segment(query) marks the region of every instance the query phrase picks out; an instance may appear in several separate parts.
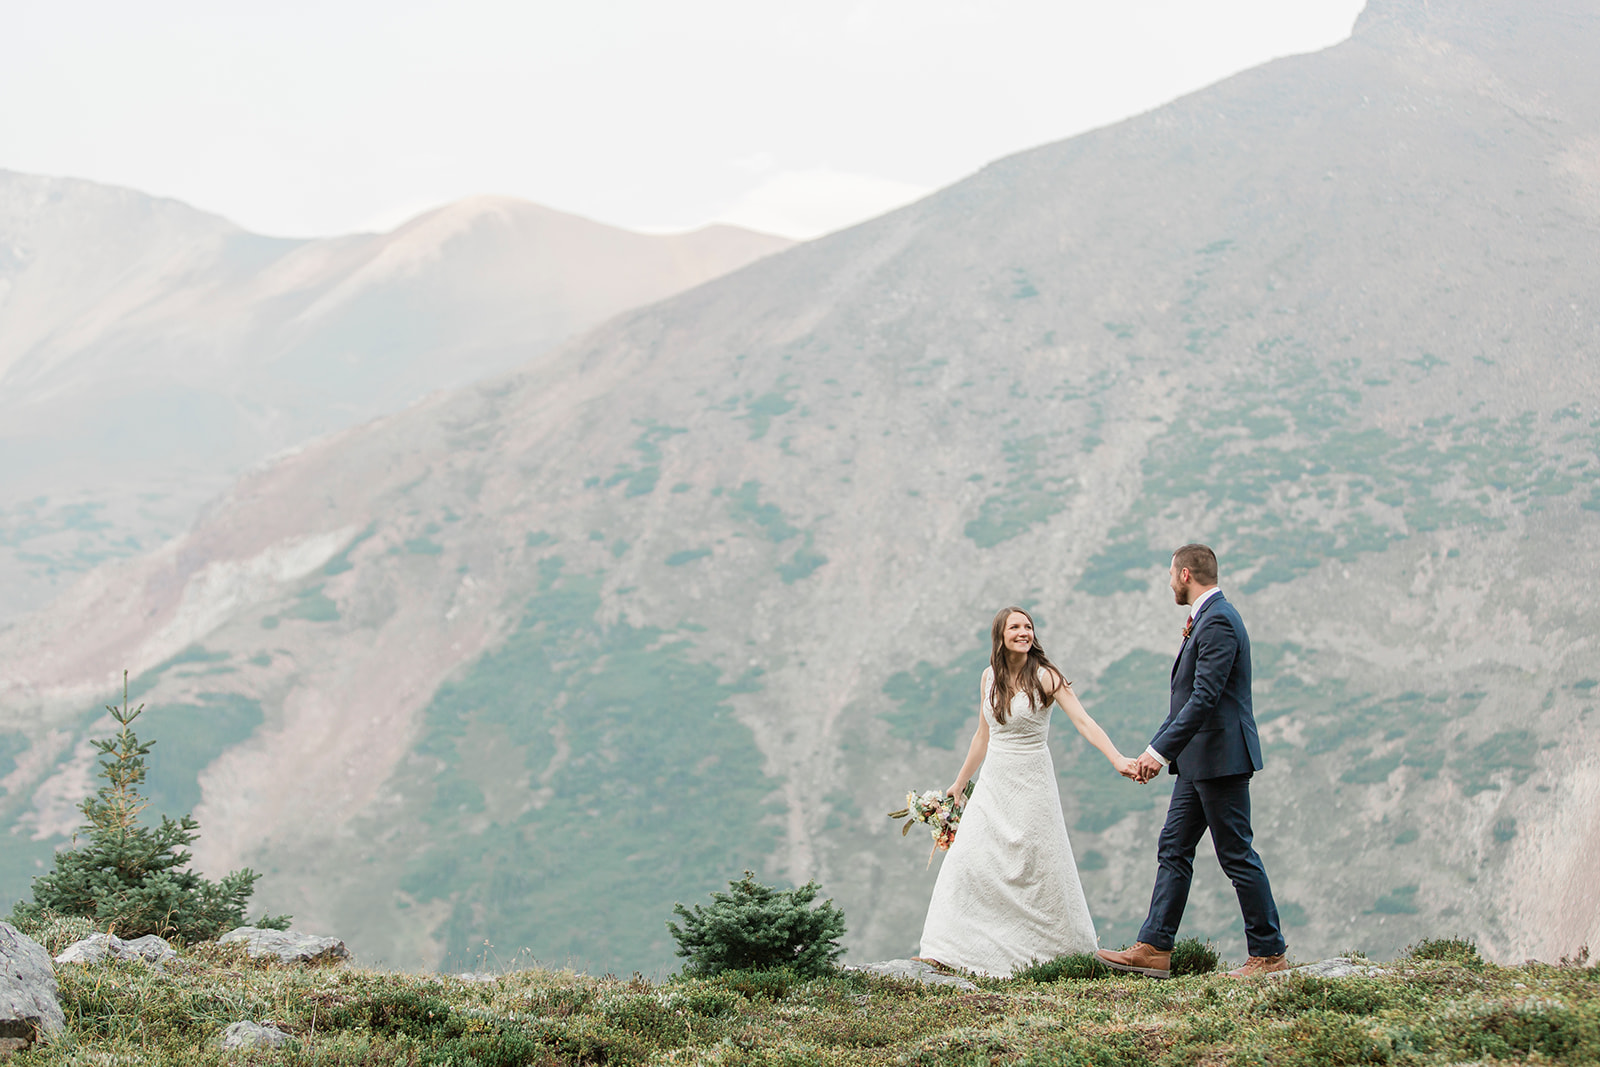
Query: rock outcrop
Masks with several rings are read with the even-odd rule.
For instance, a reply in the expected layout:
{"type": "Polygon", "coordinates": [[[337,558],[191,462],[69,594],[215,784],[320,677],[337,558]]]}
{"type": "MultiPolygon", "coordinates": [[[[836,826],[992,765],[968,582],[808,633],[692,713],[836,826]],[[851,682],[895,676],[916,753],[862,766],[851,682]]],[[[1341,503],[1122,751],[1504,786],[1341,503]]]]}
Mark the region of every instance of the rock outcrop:
{"type": "Polygon", "coordinates": [[[1270,976],[1276,978],[1298,975],[1325,978],[1369,977],[1380,977],[1390,972],[1384,968],[1347,957],[1337,957],[1291,968],[1285,971],[1275,972],[1270,976]]]}
{"type": "Polygon", "coordinates": [[[910,980],[927,985],[939,985],[950,986],[969,991],[978,989],[974,983],[957,975],[943,973],[926,963],[908,959],[897,959],[856,966],[846,966],[845,970],[853,970],[865,973],[910,980]]]}
{"type": "Polygon", "coordinates": [[[275,959],[284,964],[297,963],[311,964],[334,963],[348,959],[349,953],[343,941],[299,932],[251,927],[241,927],[224,934],[219,940],[220,944],[243,943],[247,955],[254,959],[275,959]]]}
{"type": "Polygon", "coordinates": [[[116,960],[138,960],[160,969],[167,962],[177,958],[177,953],[166,940],[153,934],[130,940],[123,940],[110,933],[96,933],[69,946],[54,958],[57,964],[96,964],[116,960]]]}
{"type": "Polygon", "coordinates": [[[243,1020],[232,1024],[225,1029],[220,1040],[221,1047],[225,1049],[260,1048],[278,1048],[291,1039],[289,1034],[273,1026],[259,1024],[253,1021],[243,1020]]]}
{"type": "Polygon", "coordinates": [[[49,955],[43,947],[7,923],[0,921],[0,1054],[6,1054],[48,1040],[50,1035],[64,1027],[65,1017],[58,999],[58,988],[49,955]]]}

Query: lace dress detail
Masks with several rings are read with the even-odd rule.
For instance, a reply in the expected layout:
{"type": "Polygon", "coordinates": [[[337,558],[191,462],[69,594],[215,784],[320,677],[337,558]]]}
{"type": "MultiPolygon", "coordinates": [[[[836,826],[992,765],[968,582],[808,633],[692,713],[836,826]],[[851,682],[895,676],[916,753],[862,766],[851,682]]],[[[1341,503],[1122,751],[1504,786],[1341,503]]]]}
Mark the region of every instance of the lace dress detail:
{"type": "Polygon", "coordinates": [[[997,723],[987,700],[987,678],[983,712],[991,733],[981,776],[963,815],[956,838],[942,862],[923,929],[918,955],[981,974],[1006,977],[1033,961],[1096,951],[1097,939],[1067,833],[1052,760],[1046,745],[1052,708],[1034,709],[1023,692],[1013,698],[1007,723],[997,723]]]}

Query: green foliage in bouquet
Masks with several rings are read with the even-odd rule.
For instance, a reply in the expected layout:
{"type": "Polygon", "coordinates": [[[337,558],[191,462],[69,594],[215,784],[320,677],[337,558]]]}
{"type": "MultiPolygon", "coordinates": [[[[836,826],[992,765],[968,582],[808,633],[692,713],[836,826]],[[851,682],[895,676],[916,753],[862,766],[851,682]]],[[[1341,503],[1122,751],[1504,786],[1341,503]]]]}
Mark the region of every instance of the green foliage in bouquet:
{"type": "Polygon", "coordinates": [[[792,890],[780,890],[760,884],[748,869],[741,880],[730,882],[731,893],[713,892],[710,906],[675,904],[674,913],[683,919],[682,927],[668,920],[667,927],[678,944],[677,955],[687,958],[685,973],[708,976],[731,970],[754,971],[787,968],[807,977],[828,973],[844,950],[837,942],[846,930],[843,912],[829,900],[817,907],[811,907],[820,887],[814,881],[792,890]]]}
{"type": "MultiPolygon", "coordinates": [[[[20,924],[38,925],[59,917],[82,917],[127,939],[152,933],[193,942],[213,938],[244,923],[245,908],[259,875],[245,867],[213,883],[187,867],[192,857],[186,849],[197,837],[198,824],[188,813],[176,821],[163,814],[159,828],[140,825],[139,814],[147,804],[138,791],[146,776],[145,757],[155,742],[140,742],[130,727],[145,706],[129,710],[125,671],[123,706],[106,708],[121,728],[114,739],[92,741],[103,757],[99,764],[105,784],[79,805],[87,821],[75,835],[88,838],[83,846],[57,853],[52,871],[33,880],[33,902],[19,902],[12,913],[20,924]]],[[[289,916],[261,916],[253,925],[282,929],[288,926],[289,916]]]]}

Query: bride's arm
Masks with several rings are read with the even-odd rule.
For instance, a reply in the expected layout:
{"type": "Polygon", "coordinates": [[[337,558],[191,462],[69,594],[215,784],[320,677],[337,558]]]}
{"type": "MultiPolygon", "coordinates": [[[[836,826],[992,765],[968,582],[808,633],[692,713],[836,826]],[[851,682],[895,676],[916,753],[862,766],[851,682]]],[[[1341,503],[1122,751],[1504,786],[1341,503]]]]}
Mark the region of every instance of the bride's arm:
{"type": "Polygon", "coordinates": [[[1047,687],[1054,682],[1056,688],[1052,695],[1082,736],[1106,756],[1119,773],[1129,777],[1136,761],[1121,754],[1104,730],[1085,710],[1068,684],[1058,677],[1042,678],[1047,687]]]}
{"type": "Polygon", "coordinates": [[[977,771],[985,760],[990,731],[987,718],[984,714],[981,701],[987,698],[987,685],[980,682],[980,705],[978,715],[978,724],[969,747],[967,756],[954,783],[946,790],[947,794],[960,798],[970,779],[977,771]]]}

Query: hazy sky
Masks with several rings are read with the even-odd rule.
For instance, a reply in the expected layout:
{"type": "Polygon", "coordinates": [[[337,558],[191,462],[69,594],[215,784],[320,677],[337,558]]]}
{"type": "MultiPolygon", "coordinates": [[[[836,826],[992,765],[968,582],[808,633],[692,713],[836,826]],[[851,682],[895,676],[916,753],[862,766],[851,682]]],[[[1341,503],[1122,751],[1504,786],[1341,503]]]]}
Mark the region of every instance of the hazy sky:
{"type": "Polygon", "coordinates": [[[391,227],[430,206],[477,193],[504,193],[630,228],[673,231],[719,220],[805,237],[861,220],[967,175],[995,158],[1117,120],[1274,57],[1323,48],[1346,37],[1363,0],[812,0],[802,3],[755,0],[525,0],[521,2],[382,0],[140,0],[0,0],[0,168],[89,178],[177,198],[268,234],[302,236],[391,227]]]}

